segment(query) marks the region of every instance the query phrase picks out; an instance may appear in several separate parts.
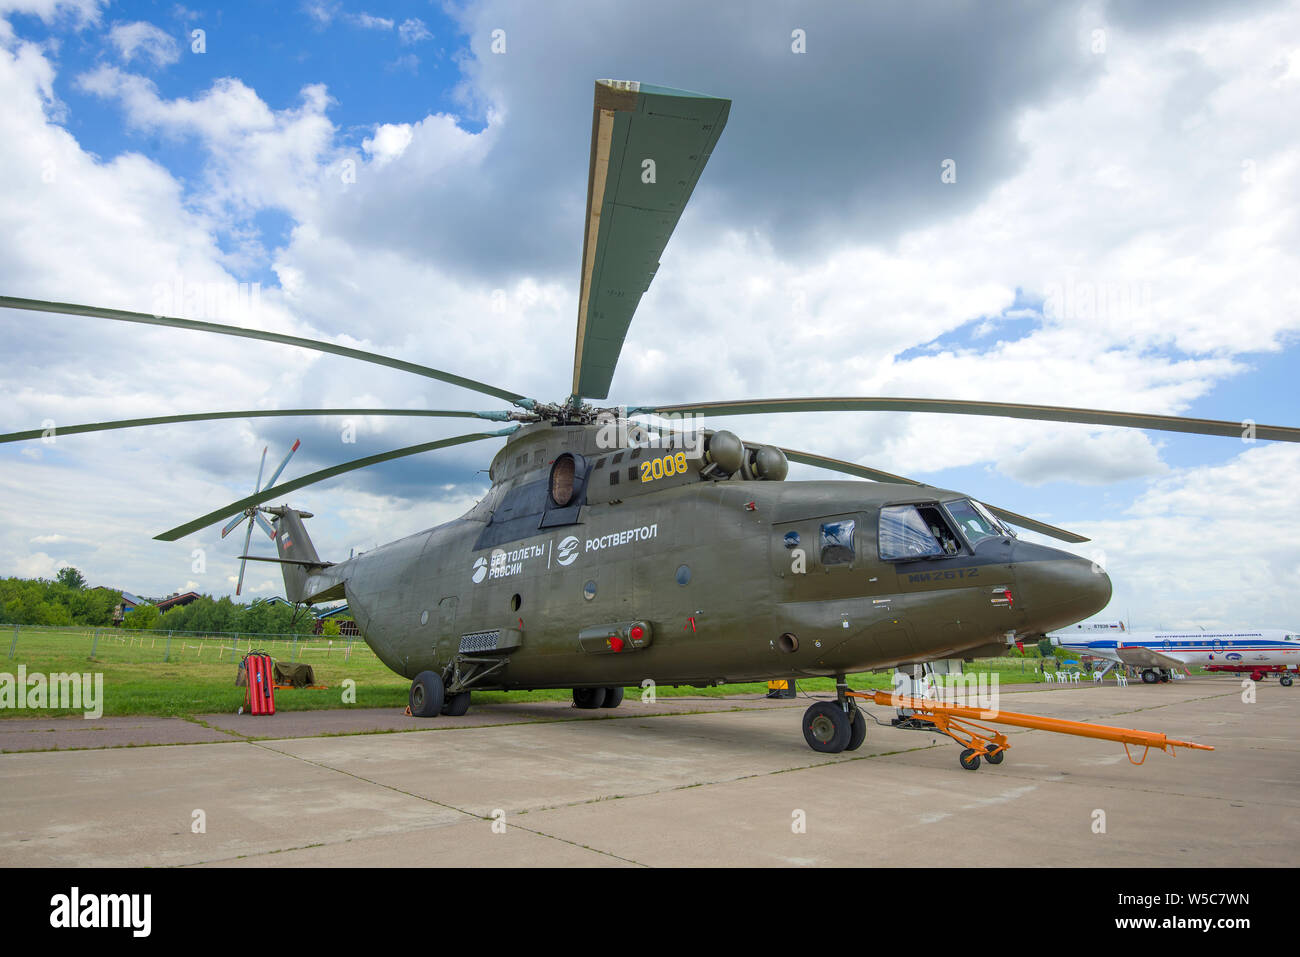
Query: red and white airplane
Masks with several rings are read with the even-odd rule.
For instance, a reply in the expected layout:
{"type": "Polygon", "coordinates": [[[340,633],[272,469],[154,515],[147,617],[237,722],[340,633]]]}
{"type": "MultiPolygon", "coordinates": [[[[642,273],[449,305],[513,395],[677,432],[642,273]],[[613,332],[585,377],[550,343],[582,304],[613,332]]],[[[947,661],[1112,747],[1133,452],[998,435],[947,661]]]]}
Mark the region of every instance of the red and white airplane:
{"type": "Polygon", "coordinates": [[[1129,631],[1121,621],[1081,623],[1048,635],[1053,645],[1111,661],[1103,672],[1118,664],[1140,667],[1143,681],[1149,683],[1168,681],[1173,671],[1196,665],[1212,670],[1250,672],[1254,680],[1261,681],[1265,673],[1280,673],[1282,685],[1293,684],[1293,674],[1300,670],[1300,632],[1275,629],[1223,631],[1129,631]]]}

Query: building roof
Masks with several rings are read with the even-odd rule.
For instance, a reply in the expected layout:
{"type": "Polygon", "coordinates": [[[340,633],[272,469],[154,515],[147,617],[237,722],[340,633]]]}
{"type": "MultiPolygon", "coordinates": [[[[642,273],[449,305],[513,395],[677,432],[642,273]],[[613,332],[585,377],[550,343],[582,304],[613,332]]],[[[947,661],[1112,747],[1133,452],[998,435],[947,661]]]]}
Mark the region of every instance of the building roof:
{"type": "Polygon", "coordinates": [[[181,594],[173,595],[156,603],[156,607],[162,612],[172,607],[182,606],[199,599],[200,596],[195,592],[188,592],[181,594]]]}

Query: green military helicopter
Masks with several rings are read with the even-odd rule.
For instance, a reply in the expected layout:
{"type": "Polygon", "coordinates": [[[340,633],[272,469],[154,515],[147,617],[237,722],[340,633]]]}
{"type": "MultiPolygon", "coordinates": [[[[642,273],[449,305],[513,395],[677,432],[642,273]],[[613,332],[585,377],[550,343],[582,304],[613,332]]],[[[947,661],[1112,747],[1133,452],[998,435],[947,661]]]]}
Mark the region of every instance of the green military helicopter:
{"type": "MultiPolygon", "coordinates": [[[[555,404],[407,361],[279,333],[79,305],[0,297],[0,307],[145,323],[255,339],[344,356],[447,382],[509,402],[501,411],[350,409],[245,410],[95,423],[59,428],[62,435],[166,423],[273,416],[396,415],[475,418],[512,424],[371,455],[275,485],[284,465],[255,493],[156,536],[172,542],[228,517],[262,524],[277,545],[277,558],[240,557],[280,563],[289,600],[309,604],[345,598],[365,639],[387,666],[411,680],[410,712],[421,717],[465,714],[473,690],[571,688],[577,708],[618,708],[626,686],[693,685],[811,676],[835,676],[838,700],[813,703],[804,718],[805,739],[815,750],[832,753],[861,746],[867,725],[844,681],[848,673],[999,654],[1016,640],[1066,627],[1105,608],[1112,590],[1108,576],[1085,558],[1018,539],[1011,525],[1076,544],[1088,539],[971,497],[854,463],[741,439],[730,432],[693,428],[696,417],[834,410],[882,410],[999,416],[1239,437],[1240,423],[1061,407],[917,398],[783,398],[603,409],[586,400],[607,398],[630,320],[728,118],[730,100],[630,82],[597,81],[572,391],[555,404]],[[319,557],[303,524],[310,514],[286,504],[266,505],[321,480],[402,457],[505,436],[490,468],[492,486],[480,503],[455,520],[336,563],[319,557]],[[791,461],[873,481],[785,481],[791,461]],[[641,425],[627,417],[656,416],[667,427],[641,425]]],[[[1300,442],[1300,428],[1256,426],[1257,438],[1300,442]]],[[[39,438],[35,430],[0,436],[0,442],[39,438]]]]}

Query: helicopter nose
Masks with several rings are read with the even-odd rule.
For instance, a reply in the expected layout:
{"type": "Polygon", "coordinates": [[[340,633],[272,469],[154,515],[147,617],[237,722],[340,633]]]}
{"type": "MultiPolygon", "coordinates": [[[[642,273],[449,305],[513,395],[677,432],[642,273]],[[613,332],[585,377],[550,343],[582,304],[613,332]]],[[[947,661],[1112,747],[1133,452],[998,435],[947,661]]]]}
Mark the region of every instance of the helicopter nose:
{"type": "Polygon", "coordinates": [[[1112,595],[1111,581],[1105,571],[1091,561],[1065,551],[1035,546],[1032,553],[1017,557],[1016,579],[1020,592],[1020,604],[1029,629],[1041,633],[1059,629],[1092,616],[1106,607],[1112,595]]]}

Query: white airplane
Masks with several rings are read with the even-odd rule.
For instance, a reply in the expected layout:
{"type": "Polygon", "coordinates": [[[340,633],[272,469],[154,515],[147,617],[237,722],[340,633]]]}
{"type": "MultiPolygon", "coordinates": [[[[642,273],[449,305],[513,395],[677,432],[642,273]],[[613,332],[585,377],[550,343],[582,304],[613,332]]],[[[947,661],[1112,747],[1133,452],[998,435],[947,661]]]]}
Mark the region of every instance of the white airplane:
{"type": "Polygon", "coordinates": [[[1267,671],[1281,671],[1281,684],[1289,686],[1293,683],[1291,674],[1300,664],[1300,633],[1274,629],[1246,631],[1194,632],[1185,631],[1129,631],[1121,621],[1081,623],[1048,635],[1053,645],[1108,660],[1105,672],[1119,663],[1141,668],[1142,680],[1147,683],[1168,681],[1172,672],[1193,665],[1233,671],[1252,671],[1256,681],[1267,671]]]}

